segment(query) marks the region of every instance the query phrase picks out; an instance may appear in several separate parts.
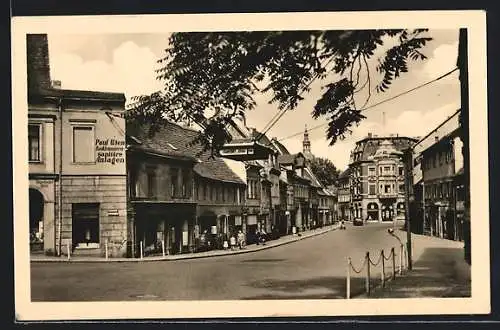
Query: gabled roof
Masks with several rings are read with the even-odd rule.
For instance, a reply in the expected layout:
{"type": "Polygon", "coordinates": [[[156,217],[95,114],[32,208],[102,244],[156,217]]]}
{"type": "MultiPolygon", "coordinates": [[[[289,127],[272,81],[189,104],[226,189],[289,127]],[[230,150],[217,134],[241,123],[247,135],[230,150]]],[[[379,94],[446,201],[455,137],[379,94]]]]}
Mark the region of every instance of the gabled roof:
{"type": "Polygon", "coordinates": [[[272,139],[271,140],[272,144],[273,144],[279,153],[281,155],[285,155],[290,154],[290,153],[286,147],[275,138],[274,138],[272,139]]]}
{"type": "Polygon", "coordinates": [[[153,135],[149,134],[149,125],[141,125],[134,123],[127,123],[127,135],[134,138],[141,143],[135,146],[136,149],[145,150],[154,150],[169,155],[181,157],[188,157],[199,160],[194,167],[194,171],[199,175],[206,178],[224,182],[228,182],[242,184],[246,184],[237,174],[233,172],[229,166],[220,157],[211,158],[209,151],[201,153],[203,147],[199,144],[189,145],[198,136],[199,132],[191,129],[185,128],[171,122],[166,122],[153,135]]]}

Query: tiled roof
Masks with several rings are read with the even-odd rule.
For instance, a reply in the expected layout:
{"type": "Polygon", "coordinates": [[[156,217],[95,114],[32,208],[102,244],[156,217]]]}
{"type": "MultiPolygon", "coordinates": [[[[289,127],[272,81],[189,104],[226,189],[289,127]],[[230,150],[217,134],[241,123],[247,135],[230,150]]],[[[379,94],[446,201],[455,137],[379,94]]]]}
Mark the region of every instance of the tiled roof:
{"type": "Polygon", "coordinates": [[[278,155],[278,163],[286,165],[289,164],[293,164],[295,160],[296,155],[286,154],[282,155],[278,155]]]}
{"type": "Polygon", "coordinates": [[[241,184],[246,184],[237,174],[233,172],[227,164],[220,157],[211,158],[208,151],[201,154],[202,148],[201,144],[188,145],[198,136],[199,132],[191,129],[185,128],[170,122],[166,122],[157,132],[152,135],[148,134],[150,129],[147,125],[127,124],[127,135],[133,136],[141,142],[140,147],[155,150],[173,156],[186,156],[198,159],[200,162],[194,166],[194,171],[199,175],[203,177],[219,181],[236,183],[241,184]]]}

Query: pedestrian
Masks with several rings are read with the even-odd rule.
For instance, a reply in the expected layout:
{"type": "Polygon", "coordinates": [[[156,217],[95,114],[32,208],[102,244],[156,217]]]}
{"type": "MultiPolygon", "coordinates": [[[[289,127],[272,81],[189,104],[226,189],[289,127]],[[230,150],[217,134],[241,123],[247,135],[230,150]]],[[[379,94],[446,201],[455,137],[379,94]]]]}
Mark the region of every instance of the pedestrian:
{"type": "Polygon", "coordinates": [[[237,239],[239,248],[242,249],[243,249],[243,248],[245,244],[245,238],[243,233],[240,229],[237,235],[237,239]]]}
{"type": "Polygon", "coordinates": [[[230,244],[231,250],[234,250],[236,245],[236,239],[233,234],[232,236],[231,234],[230,240],[230,244]]]}

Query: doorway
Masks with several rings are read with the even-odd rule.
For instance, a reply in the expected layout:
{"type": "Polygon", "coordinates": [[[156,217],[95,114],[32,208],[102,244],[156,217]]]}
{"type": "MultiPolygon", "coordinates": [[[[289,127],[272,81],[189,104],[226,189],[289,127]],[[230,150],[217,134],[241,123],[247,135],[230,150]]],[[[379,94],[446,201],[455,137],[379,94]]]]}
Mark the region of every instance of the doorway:
{"type": "Polygon", "coordinates": [[[40,191],[29,188],[29,224],[30,246],[30,251],[43,251],[43,224],[44,202],[44,198],[40,191]]]}

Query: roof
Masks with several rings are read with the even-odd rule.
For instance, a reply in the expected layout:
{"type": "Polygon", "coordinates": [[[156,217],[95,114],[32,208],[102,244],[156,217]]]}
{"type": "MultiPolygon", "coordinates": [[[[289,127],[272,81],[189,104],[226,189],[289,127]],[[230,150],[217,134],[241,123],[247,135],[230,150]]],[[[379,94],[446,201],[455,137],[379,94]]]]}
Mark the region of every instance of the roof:
{"type": "Polygon", "coordinates": [[[284,155],[290,154],[290,153],[286,147],[275,138],[274,137],[271,141],[272,143],[279,153],[279,154],[284,155]]]}
{"type": "Polygon", "coordinates": [[[311,182],[312,187],[321,188],[323,187],[310,168],[306,167],[303,169],[305,169],[304,174],[305,172],[305,177],[309,179],[311,182]]]}
{"type": "Polygon", "coordinates": [[[288,154],[278,155],[278,163],[284,165],[290,165],[295,163],[295,160],[296,158],[301,156],[305,158],[303,154],[300,152],[298,153],[292,154],[288,154]]]}
{"type": "Polygon", "coordinates": [[[390,136],[388,137],[368,137],[361,140],[356,143],[356,147],[354,148],[353,153],[361,153],[361,156],[355,161],[370,161],[380,147],[387,143],[387,142],[391,143],[395,150],[402,151],[413,145],[417,140],[413,138],[401,136],[390,136]]]}
{"type": "Polygon", "coordinates": [[[209,151],[201,153],[203,146],[197,143],[192,145],[189,144],[201,133],[197,131],[183,127],[171,122],[165,122],[153,135],[149,134],[149,125],[141,125],[134,123],[127,123],[127,135],[136,138],[141,144],[134,146],[145,151],[150,150],[154,150],[166,155],[177,157],[186,157],[199,160],[194,167],[195,173],[206,178],[219,181],[241,184],[246,184],[226,163],[222,158],[216,157],[211,159],[209,151]]]}
{"type": "Polygon", "coordinates": [[[66,99],[83,100],[106,101],[111,101],[125,103],[126,99],[123,93],[106,92],[100,91],[78,90],[49,88],[44,89],[40,88],[32,92],[31,96],[54,97],[66,99]]]}

